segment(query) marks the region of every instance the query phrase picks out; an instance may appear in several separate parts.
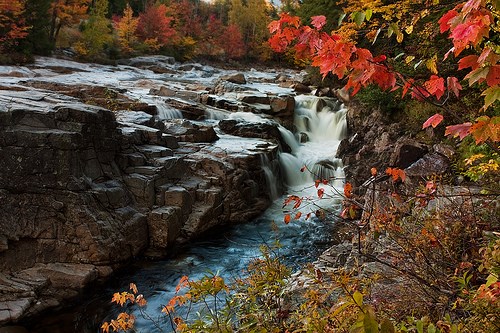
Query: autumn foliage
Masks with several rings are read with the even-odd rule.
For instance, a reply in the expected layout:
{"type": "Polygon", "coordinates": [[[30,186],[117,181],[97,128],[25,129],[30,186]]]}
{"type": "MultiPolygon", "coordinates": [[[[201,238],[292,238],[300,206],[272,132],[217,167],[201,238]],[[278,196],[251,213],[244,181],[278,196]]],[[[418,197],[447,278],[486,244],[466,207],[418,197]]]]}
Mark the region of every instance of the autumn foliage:
{"type": "MultiPolygon", "coordinates": [[[[428,66],[432,74],[426,79],[409,78],[395,69],[387,55],[374,56],[370,50],[357,46],[355,41],[335,31],[328,33],[322,30],[326,22],[324,16],[312,17],[311,26],[303,26],[298,17],[283,13],[278,21],[273,21],[268,27],[272,35],[269,41],[272,48],[278,52],[283,52],[289,48],[293,48],[298,56],[310,58],[312,65],[318,67],[323,76],[332,73],[345,82],[345,89],[354,95],[362,88],[373,84],[384,90],[401,90],[402,97],[409,93],[411,97],[444,107],[445,100],[453,96],[458,98],[463,87],[457,77],[451,76],[444,78],[439,76],[434,62],[428,66]]],[[[447,33],[453,47],[445,54],[443,61],[453,55],[457,61],[459,70],[465,69],[470,71],[464,77],[470,86],[478,84],[484,97],[484,105],[480,108],[484,113],[493,108],[500,96],[499,58],[498,47],[495,43],[495,17],[498,13],[498,2],[482,0],[472,0],[459,4],[445,14],[438,22],[441,33],[447,33]],[[466,49],[478,53],[458,58],[466,49]]],[[[447,127],[446,134],[463,138],[468,135],[472,135],[477,143],[488,141],[498,142],[500,130],[500,118],[495,114],[491,115],[485,114],[473,121],[447,127]]],[[[373,10],[367,9],[352,14],[350,19],[358,25],[371,18],[373,10]]],[[[398,42],[403,42],[402,31],[393,23],[389,23],[387,30],[388,38],[396,32],[398,42]]],[[[431,126],[436,127],[444,118],[440,113],[426,121],[423,128],[431,126]]]]}
{"type": "Polygon", "coordinates": [[[11,1],[0,1],[0,53],[3,48],[9,48],[16,44],[19,40],[24,38],[28,35],[28,31],[30,27],[26,25],[26,21],[23,16],[25,8],[24,0],[13,0],[11,1]]]}

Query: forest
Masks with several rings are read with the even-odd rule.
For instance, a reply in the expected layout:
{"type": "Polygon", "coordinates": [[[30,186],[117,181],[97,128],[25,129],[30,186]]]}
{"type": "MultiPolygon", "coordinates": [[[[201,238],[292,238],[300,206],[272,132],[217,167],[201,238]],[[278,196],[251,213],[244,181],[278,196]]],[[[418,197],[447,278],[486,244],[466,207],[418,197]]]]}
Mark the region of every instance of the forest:
{"type": "MultiPolygon", "coordinates": [[[[324,272],[312,267],[306,268],[308,282],[290,291],[292,273],[279,259],[274,248],[262,248],[263,256],[251,264],[247,275],[231,285],[214,273],[200,280],[180,279],[176,297],[166,301],[161,311],[169,320],[173,331],[184,332],[498,332],[500,328],[500,227],[499,223],[500,165],[500,2],[496,0],[335,0],[289,0],[274,4],[261,0],[159,0],[15,0],[0,2],[0,64],[18,64],[31,61],[35,55],[63,54],[83,61],[110,63],[120,58],[156,54],[173,56],[179,60],[200,60],[306,68],[316,85],[336,87],[351,108],[381,112],[387,125],[403,123],[405,133],[432,146],[444,144],[453,147],[452,170],[444,175],[437,175],[408,184],[406,172],[398,168],[379,169],[367,164],[365,178],[373,181],[367,185],[344,183],[342,211],[331,213],[342,220],[351,235],[359,256],[359,263],[324,272]],[[193,322],[183,318],[180,310],[194,303],[208,306],[205,317],[193,322]],[[364,263],[379,263],[386,269],[369,274],[359,268],[364,263]],[[389,291],[379,291],[385,284],[394,287],[389,291]],[[467,194],[454,192],[459,188],[467,188],[467,194]],[[381,248],[382,256],[375,256],[373,250],[381,248]],[[392,271],[390,279],[383,275],[392,271]]],[[[284,224],[303,218],[314,218],[303,207],[323,198],[330,180],[317,178],[313,185],[318,189],[316,198],[291,196],[284,202],[284,224]]],[[[120,305],[145,306],[147,302],[132,283],[129,290],[114,294],[113,301],[120,305]]],[[[134,328],[134,318],[125,311],[115,319],[102,325],[103,332],[126,331],[134,328]]],[[[315,217],[322,219],[329,213],[317,211],[315,217]]]]}

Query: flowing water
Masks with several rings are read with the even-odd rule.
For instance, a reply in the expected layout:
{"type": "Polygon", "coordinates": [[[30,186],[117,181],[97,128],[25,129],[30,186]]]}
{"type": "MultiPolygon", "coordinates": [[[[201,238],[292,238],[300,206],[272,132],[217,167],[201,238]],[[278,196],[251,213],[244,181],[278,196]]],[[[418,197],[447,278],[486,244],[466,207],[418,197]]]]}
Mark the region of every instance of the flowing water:
{"type": "MultiPolygon", "coordinates": [[[[157,321],[167,333],[170,327],[165,316],[161,313],[161,309],[175,294],[175,288],[181,277],[186,275],[193,279],[198,279],[210,272],[216,273],[229,280],[242,275],[249,262],[260,255],[259,247],[263,244],[272,245],[277,239],[282,245],[278,252],[293,269],[298,269],[302,263],[313,261],[331,242],[332,222],[323,222],[314,218],[306,221],[303,217],[288,224],[284,225],[282,204],[285,196],[279,197],[280,179],[284,181],[287,193],[306,197],[317,198],[317,189],[314,185],[314,179],[327,179],[333,186],[325,186],[325,198],[321,200],[323,205],[330,207],[338,207],[340,198],[335,193],[343,184],[343,168],[340,160],[334,158],[337,148],[346,131],[345,110],[337,101],[308,96],[301,96],[296,98],[295,133],[281,128],[282,135],[293,151],[289,153],[281,153],[277,161],[271,162],[263,157],[261,161],[266,177],[271,197],[276,199],[271,207],[260,217],[246,224],[217,230],[204,238],[190,244],[176,256],[167,260],[151,262],[141,262],[123,272],[117,280],[97,292],[75,310],[80,318],[75,319],[73,314],[69,320],[75,332],[97,332],[103,320],[108,319],[105,315],[116,315],[120,308],[109,305],[113,292],[127,290],[129,282],[134,282],[148,300],[147,315],[157,321]],[[299,171],[304,166],[315,174],[299,171]]],[[[151,320],[143,319],[139,313],[134,313],[137,318],[136,324],[138,331],[149,332],[160,332],[151,320]]],[[[58,329],[64,314],[52,325],[46,322],[44,328],[36,332],[68,332],[58,329]]],[[[230,117],[241,117],[249,121],[270,121],[249,113],[245,115],[234,114],[230,117]]]]}

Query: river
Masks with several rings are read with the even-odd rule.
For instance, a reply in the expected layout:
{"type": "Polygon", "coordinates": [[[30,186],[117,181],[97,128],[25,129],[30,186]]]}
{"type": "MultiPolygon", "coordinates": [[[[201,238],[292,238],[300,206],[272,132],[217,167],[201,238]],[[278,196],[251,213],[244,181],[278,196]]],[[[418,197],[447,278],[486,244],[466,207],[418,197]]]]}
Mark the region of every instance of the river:
{"type": "MultiPolygon", "coordinates": [[[[260,255],[260,246],[266,244],[272,246],[277,239],[282,246],[278,251],[285,263],[296,271],[302,264],[312,261],[331,244],[333,221],[322,221],[314,217],[307,220],[303,217],[288,224],[283,223],[283,202],[287,195],[293,194],[306,198],[317,198],[317,189],[314,185],[314,178],[329,179],[330,186],[319,185],[326,191],[322,200],[316,200],[315,205],[304,209],[304,213],[317,209],[317,205],[336,210],[340,204],[340,198],[336,193],[343,185],[343,167],[341,161],[334,156],[341,139],[346,135],[345,108],[335,100],[318,98],[313,96],[297,96],[294,121],[295,134],[281,127],[282,135],[292,149],[291,153],[280,153],[279,165],[273,165],[263,159],[263,167],[266,171],[270,195],[275,197],[274,203],[262,216],[245,224],[213,231],[202,239],[187,244],[173,256],[165,260],[156,261],[140,260],[130,265],[127,269],[120,272],[106,285],[87,290],[76,305],[57,314],[45,316],[32,327],[32,333],[80,332],[84,333],[99,332],[102,323],[123,309],[109,303],[114,292],[126,290],[132,281],[148,301],[146,312],[168,332],[169,325],[161,309],[175,293],[175,288],[181,277],[185,275],[197,280],[208,273],[216,273],[228,280],[242,275],[249,262],[260,255]],[[280,197],[277,182],[284,182],[286,194],[280,197]],[[304,166],[319,176],[313,176],[308,172],[299,171],[304,166]],[[276,167],[281,167],[282,181],[277,176],[276,167]]],[[[161,332],[149,319],[145,319],[135,311],[137,330],[144,332],[161,332]]],[[[242,117],[249,121],[271,121],[257,118],[252,114],[234,114],[230,117],[242,117]]]]}
{"type": "MultiPolygon", "coordinates": [[[[117,313],[120,309],[110,304],[113,293],[127,289],[130,282],[134,282],[148,300],[147,313],[153,318],[165,320],[159,309],[173,296],[178,280],[185,275],[197,280],[209,272],[216,273],[229,280],[242,274],[250,261],[260,255],[259,247],[263,244],[273,244],[277,239],[282,246],[279,251],[286,264],[295,269],[299,269],[303,263],[312,261],[331,244],[333,221],[321,221],[314,217],[314,212],[321,206],[334,210],[339,208],[341,199],[336,193],[342,188],[344,175],[341,161],[335,157],[340,140],[346,136],[346,109],[337,100],[301,95],[296,98],[293,133],[281,126],[280,133],[291,149],[289,153],[280,152],[278,160],[270,161],[262,157],[262,167],[266,175],[269,194],[274,201],[271,207],[257,219],[241,225],[226,227],[213,231],[202,239],[186,244],[168,259],[151,261],[144,259],[137,260],[125,269],[118,272],[104,286],[95,286],[85,292],[75,305],[60,312],[47,312],[30,325],[30,331],[35,333],[54,332],[99,332],[102,322],[117,313]],[[287,224],[283,222],[284,215],[283,202],[287,195],[315,199],[314,204],[304,207],[302,217],[287,224]],[[329,186],[320,185],[326,192],[320,201],[313,181],[319,178],[328,180],[329,186]],[[305,166],[316,175],[300,171],[305,166]],[[304,219],[308,212],[313,212],[311,219],[304,219]]],[[[231,74],[208,66],[196,66],[181,75],[154,74],[150,71],[124,66],[110,68],[93,64],[83,64],[52,58],[39,58],[33,67],[1,67],[6,74],[2,81],[9,84],[19,84],[28,79],[36,80],[42,76],[44,81],[65,84],[95,84],[122,88],[129,97],[156,105],[162,118],[182,118],[182,113],[166,107],[161,97],[149,95],[150,88],[164,85],[174,90],[182,89],[187,84],[213,84],[214,75],[231,74]],[[19,74],[10,77],[10,72],[19,74]],[[61,67],[69,70],[60,71],[61,67]]],[[[293,93],[291,89],[267,83],[278,74],[252,70],[244,74],[255,82],[247,84],[247,88],[276,95],[293,93]]],[[[249,122],[267,122],[272,120],[250,113],[233,113],[210,110],[207,106],[207,121],[213,123],[226,117],[239,118],[249,122]]],[[[138,330],[145,332],[157,332],[155,326],[148,320],[144,320],[136,313],[138,330]]],[[[231,144],[222,133],[218,144],[231,144]]]]}

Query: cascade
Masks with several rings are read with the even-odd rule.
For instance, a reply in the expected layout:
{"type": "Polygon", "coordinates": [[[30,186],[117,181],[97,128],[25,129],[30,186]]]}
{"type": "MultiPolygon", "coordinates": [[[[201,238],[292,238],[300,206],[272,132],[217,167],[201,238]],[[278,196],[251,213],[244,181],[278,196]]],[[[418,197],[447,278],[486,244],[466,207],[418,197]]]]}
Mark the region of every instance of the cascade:
{"type": "Polygon", "coordinates": [[[182,119],[183,117],[182,112],[179,110],[172,107],[168,105],[162,101],[158,101],[154,100],[154,104],[156,105],[158,113],[158,117],[162,120],[167,119],[182,119]]]}
{"type": "Polygon", "coordinates": [[[283,138],[292,149],[291,153],[280,153],[280,161],[286,184],[294,190],[298,190],[302,187],[313,184],[315,179],[328,179],[337,187],[342,187],[344,175],[342,161],[335,156],[341,140],[347,135],[346,115],[347,109],[337,101],[333,99],[304,95],[296,97],[294,124],[296,130],[295,134],[283,128],[281,130],[283,138]],[[310,172],[301,172],[300,170],[305,165],[310,172]]]}

